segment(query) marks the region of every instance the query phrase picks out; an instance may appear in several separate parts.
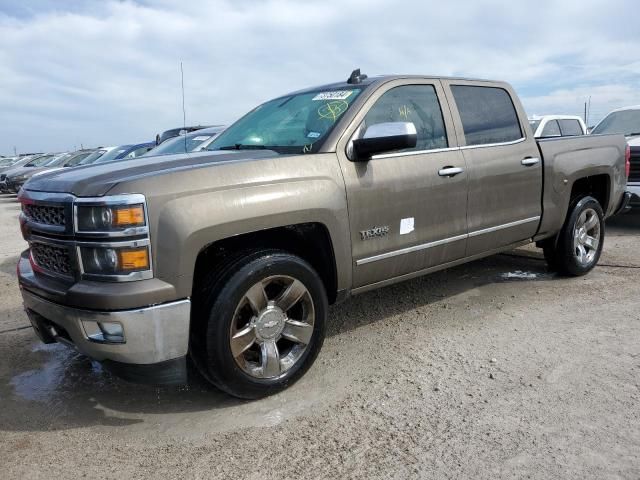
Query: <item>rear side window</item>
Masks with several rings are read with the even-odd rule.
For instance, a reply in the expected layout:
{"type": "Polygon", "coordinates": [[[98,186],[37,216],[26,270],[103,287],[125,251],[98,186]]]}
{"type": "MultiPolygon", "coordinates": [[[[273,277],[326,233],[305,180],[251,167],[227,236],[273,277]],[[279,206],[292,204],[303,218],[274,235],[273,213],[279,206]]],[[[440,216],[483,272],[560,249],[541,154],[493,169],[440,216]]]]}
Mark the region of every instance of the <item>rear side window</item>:
{"type": "Polygon", "coordinates": [[[576,136],[583,135],[584,133],[578,120],[565,119],[567,120],[559,120],[560,128],[563,136],[576,136]]]}
{"type": "Polygon", "coordinates": [[[512,101],[509,95],[504,89],[491,87],[452,85],[451,89],[461,118],[467,145],[478,145],[508,142],[518,140],[523,137],[518,117],[512,101]]]}
{"type": "Polygon", "coordinates": [[[365,116],[363,134],[367,127],[375,124],[391,122],[411,122],[415,125],[417,133],[417,142],[416,147],[404,151],[417,151],[446,148],[448,144],[442,111],[440,106],[435,88],[431,85],[406,85],[393,88],[383,94],[376,102],[365,116]]]}
{"type": "Polygon", "coordinates": [[[561,132],[557,121],[555,120],[551,120],[546,123],[546,124],[541,134],[542,137],[556,137],[561,136],[561,132]]]}

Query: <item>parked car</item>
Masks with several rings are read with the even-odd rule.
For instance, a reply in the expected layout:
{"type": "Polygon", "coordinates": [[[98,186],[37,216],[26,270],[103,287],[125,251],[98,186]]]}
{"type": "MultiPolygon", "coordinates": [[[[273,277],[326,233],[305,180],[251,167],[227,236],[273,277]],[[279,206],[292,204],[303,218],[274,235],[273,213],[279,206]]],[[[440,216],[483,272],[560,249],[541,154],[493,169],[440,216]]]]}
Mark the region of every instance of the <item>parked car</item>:
{"type": "Polygon", "coordinates": [[[0,174],[0,187],[4,193],[17,193],[25,182],[30,178],[32,174],[40,170],[42,166],[50,162],[57,154],[46,154],[44,155],[38,156],[21,165],[16,165],[0,174]]]}
{"type": "Polygon", "coordinates": [[[6,178],[6,172],[13,168],[22,166],[29,162],[33,159],[40,155],[27,155],[25,156],[21,156],[14,162],[10,165],[4,167],[0,167],[0,193],[8,193],[6,178]]]}
{"type": "Polygon", "coordinates": [[[533,116],[528,119],[535,138],[542,138],[566,136],[587,135],[587,128],[582,118],[578,116],[560,115],[546,115],[544,116],[533,116]]]}
{"type": "Polygon", "coordinates": [[[151,142],[147,142],[143,143],[126,145],[115,147],[97,159],[85,159],[85,161],[81,162],[82,165],[103,163],[139,157],[145,154],[155,147],[155,143],[151,142]]]}
{"type": "Polygon", "coordinates": [[[39,174],[56,168],[64,163],[66,159],[70,157],[73,154],[69,152],[65,152],[54,155],[46,161],[43,162],[39,160],[38,165],[28,169],[21,170],[17,178],[16,175],[5,175],[5,177],[11,177],[11,179],[5,178],[6,186],[7,189],[13,192],[17,192],[30,178],[39,174]],[[12,183],[11,187],[9,187],[9,183],[12,183]]]}
{"type": "Polygon", "coordinates": [[[209,128],[211,126],[190,126],[188,127],[181,127],[170,129],[165,131],[161,134],[156,135],[156,145],[159,145],[165,141],[169,139],[177,136],[184,135],[193,131],[200,130],[205,128],[209,128]]]}
{"type": "Polygon", "coordinates": [[[65,168],[80,166],[81,162],[96,151],[95,149],[88,149],[79,151],[66,153],[54,158],[44,165],[37,169],[32,170],[24,175],[22,182],[23,187],[30,179],[47,173],[65,168]]]}
{"type": "Polygon", "coordinates": [[[213,127],[205,128],[169,139],[146,153],[145,156],[151,156],[166,155],[196,151],[200,150],[200,147],[211,142],[218,134],[224,130],[224,126],[213,127]]]}
{"type": "Polygon", "coordinates": [[[12,166],[12,165],[18,161],[19,161],[19,157],[15,156],[17,157],[4,157],[0,159],[0,169],[12,166]]]}
{"type": "Polygon", "coordinates": [[[640,105],[617,109],[611,112],[594,127],[592,134],[622,134],[627,138],[627,142],[630,147],[628,170],[628,189],[632,195],[630,205],[633,209],[640,207],[640,105]]]}
{"type": "Polygon", "coordinates": [[[363,292],[534,242],[542,248],[551,268],[569,276],[585,275],[596,265],[602,251],[606,219],[625,207],[625,137],[618,135],[535,140],[520,102],[508,83],[464,79],[411,76],[366,77],[356,70],[347,81],[299,91],[266,102],[230,126],[209,145],[210,153],[172,155],[160,162],[152,157],[35,177],[20,193],[22,231],[29,246],[19,260],[18,275],[25,307],[41,341],[69,343],[120,375],[135,381],[167,383],[185,381],[187,354],[208,380],[235,397],[256,398],[280,391],[300,378],[316,359],[325,335],[328,305],[363,292]]]}

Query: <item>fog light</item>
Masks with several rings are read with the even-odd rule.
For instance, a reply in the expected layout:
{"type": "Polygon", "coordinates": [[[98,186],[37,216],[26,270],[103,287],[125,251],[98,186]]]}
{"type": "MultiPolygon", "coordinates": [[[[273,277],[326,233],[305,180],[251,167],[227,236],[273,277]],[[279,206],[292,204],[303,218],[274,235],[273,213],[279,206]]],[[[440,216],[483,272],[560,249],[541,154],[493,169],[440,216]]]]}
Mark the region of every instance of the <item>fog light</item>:
{"type": "Polygon", "coordinates": [[[126,343],[124,334],[124,330],[121,324],[116,322],[99,322],[83,320],[82,322],[86,335],[91,341],[99,343],[126,343]]]}
{"type": "Polygon", "coordinates": [[[113,341],[124,342],[124,332],[121,324],[112,322],[98,322],[98,326],[103,334],[104,338],[108,341],[113,341]]]}

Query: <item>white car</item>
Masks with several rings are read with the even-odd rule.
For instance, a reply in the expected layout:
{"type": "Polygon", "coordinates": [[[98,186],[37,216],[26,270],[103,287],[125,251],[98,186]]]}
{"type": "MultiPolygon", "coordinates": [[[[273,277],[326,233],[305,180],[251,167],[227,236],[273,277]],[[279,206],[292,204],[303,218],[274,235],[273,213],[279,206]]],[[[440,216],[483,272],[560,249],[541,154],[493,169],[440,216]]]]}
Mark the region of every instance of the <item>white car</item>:
{"type": "Polygon", "coordinates": [[[628,178],[627,189],[631,194],[630,205],[635,208],[640,207],[640,105],[621,108],[614,110],[605,116],[594,128],[591,133],[594,134],[623,134],[627,138],[627,142],[629,146],[629,174],[628,178]]]}
{"type": "Polygon", "coordinates": [[[587,128],[582,118],[578,116],[560,115],[546,115],[544,116],[534,116],[529,118],[529,122],[535,138],[540,138],[587,135],[587,128]]]}

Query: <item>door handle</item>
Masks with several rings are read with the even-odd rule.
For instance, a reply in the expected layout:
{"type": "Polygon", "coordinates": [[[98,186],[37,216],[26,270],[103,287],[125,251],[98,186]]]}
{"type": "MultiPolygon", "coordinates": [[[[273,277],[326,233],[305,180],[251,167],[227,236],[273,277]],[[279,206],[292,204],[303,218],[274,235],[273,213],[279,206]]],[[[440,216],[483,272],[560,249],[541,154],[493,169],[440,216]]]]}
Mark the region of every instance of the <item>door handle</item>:
{"type": "Polygon", "coordinates": [[[438,175],[444,177],[452,177],[461,173],[464,171],[462,168],[456,167],[444,167],[438,171],[438,175]]]}
{"type": "Polygon", "coordinates": [[[527,166],[527,167],[535,165],[539,163],[540,162],[540,158],[534,157],[527,157],[522,160],[521,163],[523,166],[527,166]]]}

